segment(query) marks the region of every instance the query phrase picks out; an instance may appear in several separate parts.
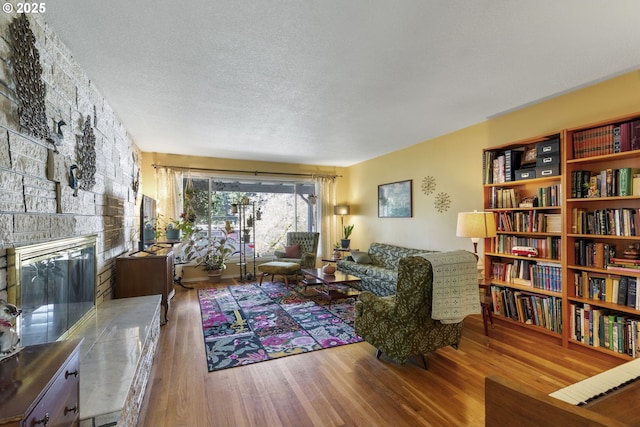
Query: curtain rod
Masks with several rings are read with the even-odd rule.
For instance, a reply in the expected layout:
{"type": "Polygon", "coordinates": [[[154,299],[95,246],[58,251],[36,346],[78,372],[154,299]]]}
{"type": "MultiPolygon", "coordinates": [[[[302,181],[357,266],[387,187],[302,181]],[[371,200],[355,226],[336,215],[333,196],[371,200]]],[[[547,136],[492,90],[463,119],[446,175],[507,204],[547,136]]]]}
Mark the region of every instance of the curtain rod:
{"type": "Polygon", "coordinates": [[[334,179],[343,176],[341,175],[330,175],[297,173],[271,172],[254,170],[256,171],[241,170],[208,168],[190,167],[156,164],[152,164],[153,168],[163,167],[191,171],[221,172],[228,173],[239,173],[255,175],[267,175],[288,176],[305,177],[312,178],[317,177],[330,178],[334,179]]]}

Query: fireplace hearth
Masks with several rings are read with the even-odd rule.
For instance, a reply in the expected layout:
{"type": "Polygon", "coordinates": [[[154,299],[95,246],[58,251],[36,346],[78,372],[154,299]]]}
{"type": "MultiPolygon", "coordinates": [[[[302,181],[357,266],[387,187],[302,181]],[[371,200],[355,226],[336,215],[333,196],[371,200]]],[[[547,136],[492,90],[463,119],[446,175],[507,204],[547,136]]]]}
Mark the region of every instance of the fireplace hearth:
{"type": "Polygon", "coordinates": [[[22,315],[18,317],[17,330],[21,338],[21,345],[31,345],[64,339],[87,316],[95,311],[96,254],[96,235],[71,238],[14,248],[8,251],[8,301],[22,309],[22,315]]]}

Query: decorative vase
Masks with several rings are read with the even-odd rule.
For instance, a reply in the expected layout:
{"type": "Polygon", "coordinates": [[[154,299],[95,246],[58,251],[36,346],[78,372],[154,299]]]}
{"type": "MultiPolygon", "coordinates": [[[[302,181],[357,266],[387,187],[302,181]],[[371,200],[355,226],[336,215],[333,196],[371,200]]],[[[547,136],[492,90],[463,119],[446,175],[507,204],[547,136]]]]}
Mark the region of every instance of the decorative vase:
{"type": "Polygon", "coordinates": [[[166,238],[169,240],[179,240],[180,236],[180,230],[175,228],[169,227],[166,230],[166,238]]]}
{"type": "Polygon", "coordinates": [[[144,229],[143,233],[144,239],[144,241],[151,241],[155,240],[155,231],[151,225],[147,224],[144,229]]]}
{"type": "Polygon", "coordinates": [[[335,273],[336,269],[336,268],[332,263],[328,263],[322,267],[322,270],[323,274],[328,275],[332,275],[335,273]]]}
{"type": "Polygon", "coordinates": [[[341,259],[341,252],[337,249],[335,249],[333,253],[333,258],[334,260],[338,260],[341,259]]]}
{"type": "Polygon", "coordinates": [[[633,260],[640,259],[640,251],[637,246],[636,244],[630,243],[623,253],[623,257],[626,259],[631,259],[633,260]]]}

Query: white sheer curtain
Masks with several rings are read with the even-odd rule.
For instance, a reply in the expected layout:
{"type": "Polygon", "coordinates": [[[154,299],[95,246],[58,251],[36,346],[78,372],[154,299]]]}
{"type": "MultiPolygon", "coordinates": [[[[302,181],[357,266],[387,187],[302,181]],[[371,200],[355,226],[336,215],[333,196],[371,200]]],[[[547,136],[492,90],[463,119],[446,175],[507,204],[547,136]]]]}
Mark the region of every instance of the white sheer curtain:
{"type": "Polygon", "coordinates": [[[318,230],[320,233],[319,247],[323,258],[327,258],[332,254],[334,245],[336,241],[337,230],[336,225],[336,219],[333,213],[333,207],[336,201],[335,188],[335,177],[319,176],[314,178],[316,187],[318,216],[318,230]]]}
{"type": "Polygon", "coordinates": [[[165,225],[172,219],[179,220],[183,209],[183,190],[182,185],[183,179],[183,175],[182,171],[173,169],[166,167],[157,167],[155,171],[156,185],[156,196],[158,212],[161,216],[165,225]]]}

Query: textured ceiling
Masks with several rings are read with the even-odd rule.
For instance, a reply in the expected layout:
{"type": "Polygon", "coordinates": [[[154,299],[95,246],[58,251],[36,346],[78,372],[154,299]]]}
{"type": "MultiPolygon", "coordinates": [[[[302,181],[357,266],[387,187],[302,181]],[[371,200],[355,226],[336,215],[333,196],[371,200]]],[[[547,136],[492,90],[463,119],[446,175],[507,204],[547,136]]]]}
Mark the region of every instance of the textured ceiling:
{"type": "Polygon", "coordinates": [[[110,103],[142,151],[326,165],[348,166],[485,120],[491,117],[640,67],[640,0],[561,0],[387,0],[193,0],[168,2],[155,0],[59,0],[47,3],[45,18],[110,103]]]}

